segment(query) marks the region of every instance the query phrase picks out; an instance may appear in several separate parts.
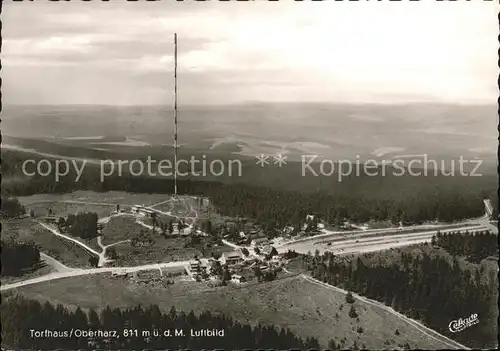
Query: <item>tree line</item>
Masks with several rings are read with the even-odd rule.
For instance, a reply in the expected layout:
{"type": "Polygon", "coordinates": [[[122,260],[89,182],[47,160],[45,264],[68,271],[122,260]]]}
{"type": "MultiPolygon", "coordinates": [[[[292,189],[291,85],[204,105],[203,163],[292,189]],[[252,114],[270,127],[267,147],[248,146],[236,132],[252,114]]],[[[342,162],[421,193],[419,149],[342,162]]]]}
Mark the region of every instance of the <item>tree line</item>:
{"type": "MultiPolygon", "coordinates": [[[[296,178],[291,175],[278,182],[271,177],[261,184],[252,184],[252,178],[236,184],[225,178],[223,181],[182,179],[178,180],[179,194],[200,195],[210,198],[216,210],[223,215],[247,217],[255,221],[271,234],[276,229],[282,229],[286,224],[298,227],[302,225],[307,214],[316,214],[320,220],[339,225],[345,218],[358,223],[372,220],[389,220],[396,224],[400,221],[415,223],[436,219],[447,222],[468,218],[481,216],[484,212],[483,197],[496,195],[497,179],[486,178],[478,180],[468,177],[396,177],[392,176],[380,177],[351,177],[340,184],[328,182],[313,188],[307,186],[309,180],[299,179],[304,189],[297,189],[296,178]]],[[[88,164],[78,181],[73,169],[56,183],[52,177],[35,176],[22,178],[3,184],[2,193],[8,195],[29,195],[39,193],[64,193],[76,190],[90,190],[100,192],[115,190],[136,193],[173,193],[173,183],[161,177],[138,177],[125,173],[120,176],[114,174],[101,181],[99,166],[88,164]]],[[[4,156],[6,163],[22,162],[25,155],[19,152],[9,151],[4,156]]],[[[499,213],[496,206],[495,213],[499,213]]]]}
{"type": "Polygon", "coordinates": [[[156,304],[146,307],[139,306],[125,309],[111,309],[108,305],[98,313],[94,310],[84,312],[79,306],[74,310],[70,310],[62,305],[55,306],[48,302],[42,304],[36,300],[29,300],[21,296],[17,295],[4,300],[0,308],[3,325],[1,333],[3,347],[45,350],[58,348],[67,349],[142,349],[146,348],[163,349],[168,345],[168,349],[190,349],[194,350],[209,349],[226,349],[224,350],[269,348],[282,349],[319,349],[318,341],[314,338],[301,339],[288,329],[278,330],[274,327],[260,324],[254,327],[246,324],[241,324],[226,316],[205,311],[197,315],[192,311],[188,313],[176,310],[173,306],[168,313],[162,312],[156,304]],[[48,337],[42,338],[31,337],[30,330],[70,331],[72,328],[82,330],[115,330],[122,335],[118,338],[109,337],[95,338],[80,337],[52,338],[48,337]],[[205,329],[224,330],[224,337],[190,337],[190,329],[196,330],[205,329]],[[155,337],[152,333],[154,329],[161,330],[183,330],[185,336],[155,337]],[[125,330],[138,330],[138,334],[126,337],[121,333],[125,330]],[[151,331],[151,336],[142,335],[143,330],[151,331]]]}
{"type": "Polygon", "coordinates": [[[234,185],[210,194],[211,201],[218,211],[226,215],[235,217],[240,216],[251,218],[263,226],[268,232],[276,228],[281,229],[288,224],[300,229],[308,214],[315,214],[319,220],[338,225],[346,219],[356,222],[365,222],[371,220],[389,220],[394,223],[400,222],[419,223],[429,220],[438,220],[449,222],[465,218],[478,217],[484,213],[484,206],[480,196],[467,196],[455,191],[427,194],[423,191],[417,198],[413,196],[404,200],[388,200],[363,194],[354,195],[334,195],[322,193],[305,193],[279,190],[267,188],[256,188],[244,185],[234,185]]]}
{"type": "Polygon", "coordinates": [[[72,234],[74,236],[80,237],[84,239],[92,239],[98,235],[98,230],[97,226],[98,220],[98,214],[93,212],[80,212],[75,215],[73,214],[69,214],[65,222],[68,233],[72,234]]]}
{"type": "Polygon", "coordinates": [[[487,230],[471,232],[468,231],[462,232],[456,232],[441,233],[439,230],[436,235],[433,235],[431,242],[434,245],[441,247],[451,254],[454,255],[465,256],[470,262],[477,263],[490,256],[498,257],[498,236],[487,230]]]}
{"type": "Polygon", "coordinates": [[[494,347],[497,341],[495,308],[498,294],[498,284],[496,280],[483,282],[479,268],[473,273],[466,268],[461,268],[456,256],[452,262],[441,256],[431,256],[427,253],[419,254],[401,252],[400,262],[384,265],[376,263],[366,265],[362,256],[352,261],[347,261],[328,252],[323,255],[302,256],[314,278],[381,302],[412,318],[420,320],[429,327],[455,340],[475,348],[487,348],[494,347]],[[466,318],[474,313],[478,314],[482,322],[458,333],[452,333],[447,329],[450,322],[459,318],[466,318]]]}
{"type": "Polygon", "coordinates": [[[2,276],[17,276],[22,275],[24,271],[37,265],[40,261],[40,252],[37,246],[32,242],[16,242],[12,240],[1,240],[1,255],[2,267],[1,272],[2,276]]]}
{"type": "Polygon", "coordinates": [[[17,198],[13,197],[2,196],[1,199],[1,210],[0,212],[3,217],[10,218],[14,218],[22,215],[26,213],[26,211],[17,198]]]}

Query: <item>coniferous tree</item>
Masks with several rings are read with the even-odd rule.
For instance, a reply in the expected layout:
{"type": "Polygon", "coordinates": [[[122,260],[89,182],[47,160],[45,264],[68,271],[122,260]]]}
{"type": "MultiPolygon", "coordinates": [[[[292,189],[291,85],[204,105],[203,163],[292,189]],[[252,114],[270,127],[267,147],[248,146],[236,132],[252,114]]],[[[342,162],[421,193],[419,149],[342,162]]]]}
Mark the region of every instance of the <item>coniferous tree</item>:
{"type": "MultiPolygon", "coordinates": [[[[426,253],[409,253],[401,252],[398,263],[378,264],[371,260],[371,265],[366,265],[363,260],[349,261],[338,259],[327,253],[315,259],[309,259],[309,266],[312,276],[331,284],[333,283],[347,290],[352,290],[369,298],[380,301],[413,318],[421,320],[430,327],[445,335],[463,343],[475,342],[472,346],[484,348],[493,346],[497,336],[488,322],[465,330],[460,333],[451,333],[446,326],[449,321],[464,316],[482,313],[484,319],[493,323],[496,319],[490,307],[497,297],[498,282],[493,273],[493,278],[487,279],[483,277],[480,268],[472,272],[460,265],[456,256],[451,260],[442,256],[431,256],[426,253]]],[[[353,318],[358,318],[353,304],[348,314],[353,318]]],[[[439,234],[445,240],[445,235],[439,234]]]]}

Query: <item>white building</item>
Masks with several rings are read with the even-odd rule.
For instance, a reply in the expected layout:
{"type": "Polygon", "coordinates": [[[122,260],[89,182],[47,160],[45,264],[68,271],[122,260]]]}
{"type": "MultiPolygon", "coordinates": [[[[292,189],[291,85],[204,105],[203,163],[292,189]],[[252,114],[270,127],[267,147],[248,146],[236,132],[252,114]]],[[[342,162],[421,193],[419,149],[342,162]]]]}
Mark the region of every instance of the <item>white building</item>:
{"type": "Polygon", "coordinates": [[[231,281],[238,284],[243,283],[245,281],[244,277],[241,276],[236,274],[233,274],[231,277],[231,281]]]}
{"type": "Polygon", "coordinates": [[[234,251],[235,252],[223,253],[223,254],[220,259],[220,262],[229,266],[230,265],[234,265],[242,262],[242,258],[241,253],[234,251]]]}
{"type": "Polygon", "coordinates": [[[196,260],[192,260],[191,262],[190,260],[190,265],[189,267],[192,272],[196,272],[200,271],[201,267],[200,261],[196,260]]]}
{"type": "Polygon", "coordinates": [[[251,246],[254,247],[265,246],[269,244],[269,240],[266,238],[256,238],[258,239],[253,239],[251,242],[251,246]]]}

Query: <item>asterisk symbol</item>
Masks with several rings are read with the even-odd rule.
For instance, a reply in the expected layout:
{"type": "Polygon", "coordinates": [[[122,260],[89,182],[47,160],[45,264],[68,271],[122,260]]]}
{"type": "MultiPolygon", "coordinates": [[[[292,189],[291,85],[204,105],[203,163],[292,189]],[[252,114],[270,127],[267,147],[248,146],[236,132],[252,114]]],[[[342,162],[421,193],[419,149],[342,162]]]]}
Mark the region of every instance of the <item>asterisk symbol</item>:
{"type": "Polygon", "coordinates": [[[282,154],[278,154],[278,155],[273,157],[274,159],[274,164],[276,164],[280,167],[282,167],[282,165],[286,165],[287,164],[286,160],[287,156],[283,156],[282,154]]]}
{"type": "Polygon", "coordinates": [[[259,155],[261,156],[256,156],[257,160],[256,164],[258,164],[262,167],[264,167],[264,165],[269,164],[268,159],[270,157],[263,154],[259,155]]]}

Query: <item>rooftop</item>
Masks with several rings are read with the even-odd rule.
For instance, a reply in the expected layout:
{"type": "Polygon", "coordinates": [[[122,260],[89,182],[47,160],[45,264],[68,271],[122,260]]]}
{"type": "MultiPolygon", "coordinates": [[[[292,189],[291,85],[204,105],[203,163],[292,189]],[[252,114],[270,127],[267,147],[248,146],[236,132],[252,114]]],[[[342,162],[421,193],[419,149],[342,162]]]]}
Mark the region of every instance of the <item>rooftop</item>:
{"type": "Polygon", "coordinates": [[[237,252],[236,252],[232,251],[234,252],[225,253],[225,257],[228,258],[240,258],[240,254],[237,252]]]}

